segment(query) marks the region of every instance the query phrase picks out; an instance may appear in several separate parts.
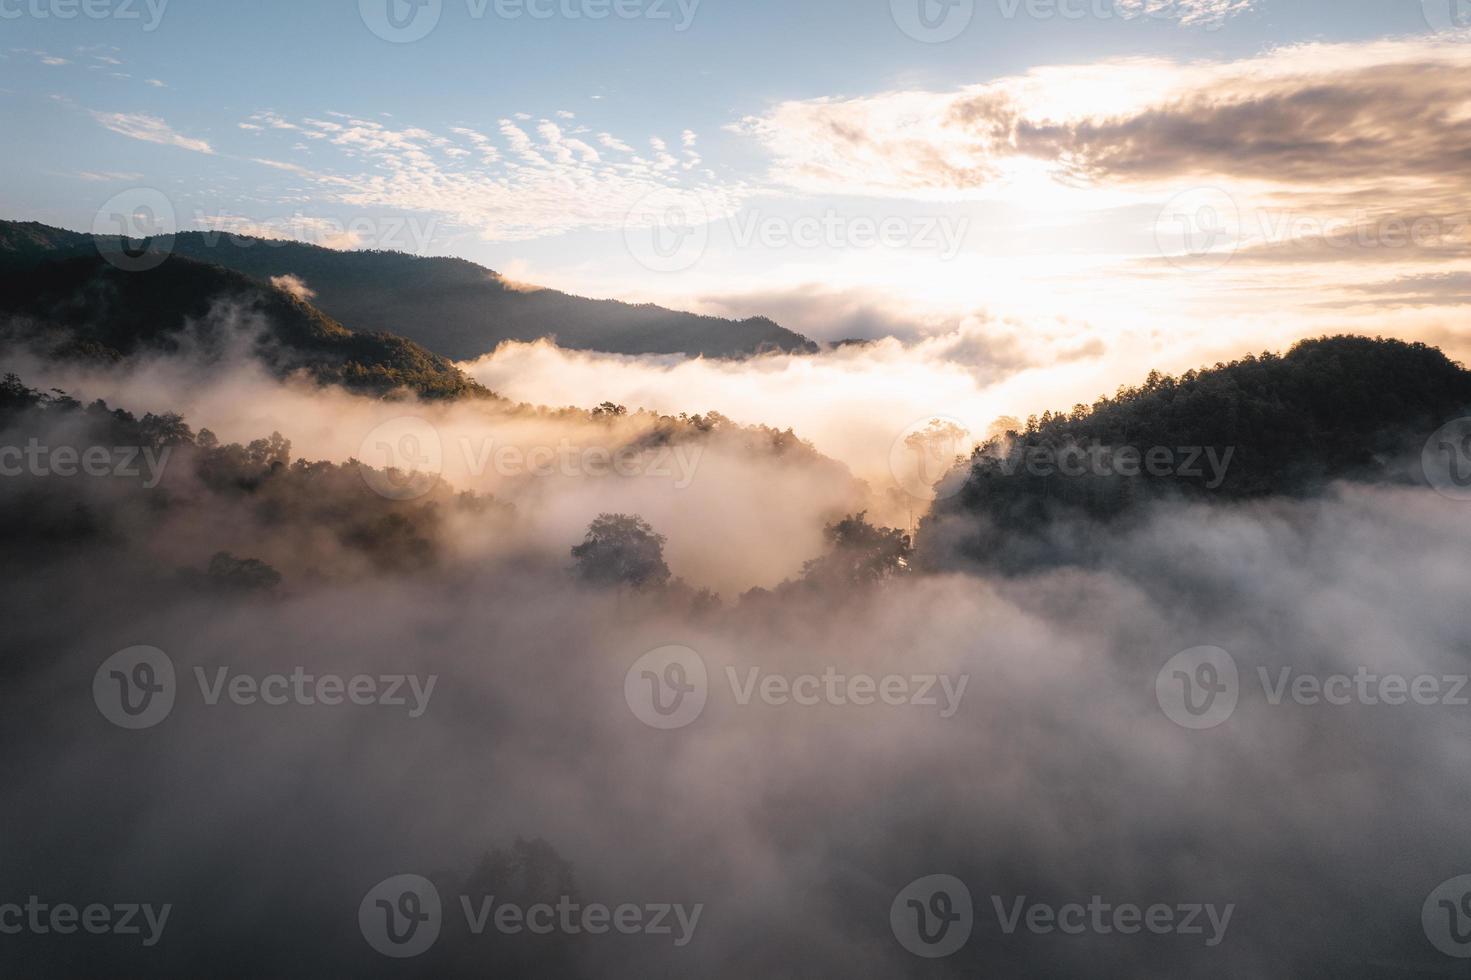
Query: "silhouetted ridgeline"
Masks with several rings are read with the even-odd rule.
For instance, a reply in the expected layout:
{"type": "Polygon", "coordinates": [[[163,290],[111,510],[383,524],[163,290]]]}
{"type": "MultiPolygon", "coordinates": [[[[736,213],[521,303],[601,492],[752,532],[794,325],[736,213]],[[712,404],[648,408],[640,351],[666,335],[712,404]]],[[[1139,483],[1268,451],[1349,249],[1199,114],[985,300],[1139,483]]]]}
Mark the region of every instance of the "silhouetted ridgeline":
{"type": "MultiPolygon", "coordinates": [[[[173,254],[239,271],[262,282],[287,274],[301,279],[314,294],[313,302],[329,315],[354,330],[389,332],[412,340],[437,353],[460,361],[492,352],[501,341],[552,338],[562,347],[627,354],[680,354],[738,358],[770,350],[817,351],[814,343],[764,317],[732,320],[671,310],[652,305],[589,299],[551,290],[508,283],[493,271],[459,258],[416,256],[394,251],[341,251],[307,244],[208,231],[180,233],[171,245],[173,254]]],[[[95,249],[90,236],[34,223],[0,222],[0,264],[33,262],[51,253],[95,249]]]]}
{"type": "Polygon", "coordinates": [[[152,269],[126,272],[93,253],[0,270],[0,341],[28,347],[45,356],[115,361],[142,352],[174,352],[183,347],[224,356],[243,342],[279,376],[303,369],[322,383],[338,383],[352,389],[381,394],[405,388],[425,397],[490,396],[489,392],[441,357],[404,338],[384,333],[356,333],[286,292],[225,269],[175,257],[152,269]]]}
{"type": "Polygon", "coordinates": [[[1027,566],[1047,559],[1062,538],[1074,538],[1087,523],[1106,522],[1129,514],[1142,504],[1167,499],[1221,501],[1315,493],[1334,480],[1418,482],[1419,456],[1429,435],[1471,407],[1471,373],[1424,343],[1340,336],[1300,342],[1283,356],[1267,353],[1170,378],[1153,371],[1143,384],[1073,410],[1029,419],[1025,429],[986,442],[951,480],[965,480],[958,493],[941,500],[922,526],[918,545],[927,559],[943,564],[957,557],[1003,566],[1027,566]]]}
{"type": "Polygon", "coordinates": [[[79,458],[87,447],[108,447],[106,465],[113,479],[68,479],[61,475],[9,477],[1,483],[0,533],[9,544],[45,546],[35,554],[17,546],[5,556],[32,562],[101,547],[115,559],[172,535],[198,552],[179,556],[182,567],[206,566],[210,584],[275,583],[280,578],[246,562],[217,560],[222,552],[237,552],[275,565],[299,579],[351,578],[358,574],[427,570],[439,562],[445,522],[458,516],[477,523],[509,519],[513,508],[486,495],[454,491],[442,480],[415,500],[393,500],[373,491],[362,471],[377,472],[355,461],[343,465],[292,458],[291,443],[278,433],[248,443],[223,445],[205,428],[196,433],[177,414],[135,416],[97,401],[87,406],[61,393],[40,393],[9,374],[0,381],[0,431],[9,445],[76,446],[79,458]]]}

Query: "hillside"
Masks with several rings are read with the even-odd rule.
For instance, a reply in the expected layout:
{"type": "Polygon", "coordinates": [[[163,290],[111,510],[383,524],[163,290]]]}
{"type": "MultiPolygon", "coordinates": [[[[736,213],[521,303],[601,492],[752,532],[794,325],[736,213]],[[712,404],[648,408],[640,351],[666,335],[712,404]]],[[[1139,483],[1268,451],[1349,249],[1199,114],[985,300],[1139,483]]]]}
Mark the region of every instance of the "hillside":
{"type": "MultiPolygon", "coordinates": [[[[173,254],[239,271],[263,283],[284,274],[298,277],[314,292],[313,303],[332,317],[356,330],[392,332],[451,359],[465,360],[491,352],[501,341],[554,338],[562,347],[627,354],[682,354],[724,358],[745,356],[769,350],[816,351],[814,343],[762,316],[738,321],[610,300],[588,299],[553,290],[509,284],[492,270],[462,259],[379,251],[340,251],[307,244],[209,232],[187,232],[174,237],[173,254]]],[[[12,262],[31,260],[47,252],[90,247],[92,237],[33,223],[0,222],[0,256],[9,255],[12,262]]]]}
{"type": "Polygon", "coordinates": [[[408,340],[388,334],[352,332],[312,305],[236,272],[174,256],[152,270],[124,272],[93,252],[17,267],[0,264],[0,341],[50,356],[114,360],[153,350],[170,352],[185,347],[216,355],[241,342],[250,343],[256,356],[281,376],[303,369],[322,382],[378,394],[405,388],[431,398],[490,394],[441,357],[408,340]]]}
{"type": "Polygon", "coordinates": [[[1065,523],[1107,523],[1127,516],[1144,504],[1164,499],[1227,501],[1315,493],[1334,480],[1417,482],[1420,453],[1430,434],[1471,407],[1471,373],[1424,343],[1342,336],[1300,342],[1285,355],[1266,353],[1169,378],[1152,371],[1143,384],[1070,411],[1029,419],[1025,428],[987,442],[951,478],[965,480],[958,493],[940,501],[921,529],[920,542],[929,552],[956,551],[973,560],[1004,564],[1023,552],[1034,558],[1065,523]],[[1156,446],[1169,451],[1152,474],[1144,458],[1156,446]]]}

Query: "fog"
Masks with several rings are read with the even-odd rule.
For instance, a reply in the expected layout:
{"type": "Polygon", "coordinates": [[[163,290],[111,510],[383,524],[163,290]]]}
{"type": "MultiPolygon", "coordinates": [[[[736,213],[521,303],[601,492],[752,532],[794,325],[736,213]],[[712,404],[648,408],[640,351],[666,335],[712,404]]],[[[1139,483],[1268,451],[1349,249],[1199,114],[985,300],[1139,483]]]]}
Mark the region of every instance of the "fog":
{"type": "MultiPolygon", "coordinates": [[[[736,601],[740,590],[792,577],[824,548],[822,525],[876,497],[845,466],[802,451],[773,455],[735,430],[712,436],[689,484],[661,477],[511,477],[444,452],[444,481],[515,504],[514,514],[446,520],[435,565],[411,574],[378,570],[249,506],[183,505],[203,492],[182,462],[167,470],[168,517],[149,516],[158,496],[76,486],[94,507],[130,510],[122,538],[34,554],[9,549],[0,612],[15,628],[5,666],[6,877],[13,893],[57,901],[170,903],[164,942],[32,936],[12,948],[15,969],[86,974],[104,966],[158,975],[917,976],[1378,976],[1446,972],[1420,927],[1421,902],[1464,861],[1459,821],[1471,799],[1464,707],[1271,703],[1257,670],[1445,676],[1466,672],[1468,527],[1461,504],[1424,489],[1339,485],[1320,500],[1156,507],[1125,528],[1099,529],[1099,563],[1013,577],[961,570],[736,601]],[[529,880],[474,877],[482,853],[542,838],[571,866],[579,902],[700,905],[692,935],[470,936],[459,919],[461,895],[556,895],[529,880]],[[722,608],[693,607],[673,592],[589,588],[570,575],[568,550],[599,511],[640,513],[664,536],[673,573],[724,595],[722,608]],[[1217,945],[1203,935],[1004,933],[993,907],[1025,901],[1202,904],[1233,910],[1217,945]],[[221,667],[233,675],[409,675],[436,680],[420,716],[388,704],[240,703],[207,695],[221,667]],[[444,930],[434,948],[413,961],[379,957],[358,929],[358,906],[377,883],[400,873],[429,877],[444,903],[444,930]],[[967,945],[946,959],[918,959],[895,941],[889,906],[909,883],[934,873],[958,877],[973,895],[976,927],[967,945]],[[1240,702],[1228,721],[1205,731],[1176,725],[1156,697],[1156,677],[1174,655],[1204,645],[1228,650],[1241,671],[1240,702]],[[104,659],[138,644],[163,650],[178,677],[173,711],[152,728],[125,731],[100,714],[91,689],[104,659]],[[708,671],[705,710],[686,726],[663,730],[646,723],[625,689],[636,661],[670,644],[692,649],[708,671]],[[754,676],[940,677],[939,703],[800,703],[741,693],[754,676]],[[226,594],[180,586],[179,572],[221,549],[269,561],[285,578],[272,593],[226,594]]],[[[420,417],[451,447],[463,436],[513,445],[626,445],[655,424],[647,415],[600,420],[502,405],[383,402],[269,378],[248,363],[166,358],[109,371],[20,363],[25,380],[141,412],[175,410],[229,442],[282,432],[298,457],[348,461],[384,422],[420,417]]],[[[708,405],[745,422],[776,391],[800,406],[803,374],[826,386],[843,360],[774,359],[740,367],[695,362],[598,373],[597,395],[640,407],[635,378],[689,373],[708,386],[708,405]]],[[[854,472],[889,448],[865,428],[893,406],[878,397],[825,440],[851,446],[854,472]]],[[[578,359],[534,345],[498,354],[496,371],[555,357],[559,371],[578,359]]],[[[8,507],[41,481],[6,482],[8,507]]]]}

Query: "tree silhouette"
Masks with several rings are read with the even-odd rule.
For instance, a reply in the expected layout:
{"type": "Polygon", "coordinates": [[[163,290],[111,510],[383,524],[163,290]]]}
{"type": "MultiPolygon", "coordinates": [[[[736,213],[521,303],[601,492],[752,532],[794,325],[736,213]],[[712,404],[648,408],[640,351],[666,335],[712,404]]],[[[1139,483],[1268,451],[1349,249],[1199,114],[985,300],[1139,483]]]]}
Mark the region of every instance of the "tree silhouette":
{"type": "Polygon", "coordinates": [[[636,515],[602,514],[590,524],[584,542],[570,549],[580,578],[587,582],[600,585],[628,584],[638,589],[663,586],[669,581],[671,573],[663,557],[663,547],[667,538],[655,532],[648,523],[636,515]]]}

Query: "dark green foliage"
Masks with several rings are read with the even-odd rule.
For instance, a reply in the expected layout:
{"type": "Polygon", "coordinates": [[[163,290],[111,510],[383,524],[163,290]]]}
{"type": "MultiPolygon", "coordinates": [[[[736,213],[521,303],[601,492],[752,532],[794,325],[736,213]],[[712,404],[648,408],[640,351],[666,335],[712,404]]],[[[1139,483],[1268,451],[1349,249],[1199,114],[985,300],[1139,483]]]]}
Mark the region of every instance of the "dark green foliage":
{"type": "Polygon", "coordinates": [[[494,901],[491,914],[505,905],[527,910],[540,905],[549,906],[558,918],[562,907],[576,907],[579,918],[585,900],[577,888],[573,867],[547,840],[517,838],[511,847],[490,849],[463,881],[444,881],[442,898],[447,904],[443,934],[427,958],[425,976],[481,976],[532,977],[562,980],[598,974],[597,937],[583,932],[564,932],[559,928],[546,936],[525,928],[512,935],[503,935],[491,924],[478,935],[471,934],[465,915],[460,914],[460,898],[467,899],[477,915],[488,898],[494,901]]]}
{"type": "Polygon", "coordinates": [[[511,507],[473,492],[455,493],[442,483],[421,498],[398,502],[375,493],[367,477],[375,472],[357,461],[341,464],[292,458],[291,444],[278,433],[246,444],[221,444],[207,428],[195,435],[177,414],[147,415],[141,419],[97,401],[86,407],[62,393],[41,394],[10,373],[0,381],[0,426],[9,445],[24,445],[31,437],[49,445],[144,447],[169,453],[161,484],[149,489],[142,479],[9,478],[0,482],[0,532],[9,540],[63,547],[101,541],[120,545],[148,537],[151,528],[186,522],[191,541],[212,557],[201,580],[204,586],[242,592],[274,587],[278,572],[328,578],[350,576],[358,569],[392,573],[422,571],[442,563],[443,524],[454,515],[472,521],[507,519],[511,507]],[[247,547],[256,553],[243,561],[225,553],[247,547]]]}
{"type": "Polygon", "coordinates": [[[210,354],[224,354],[232,344],[250,343],[256,355],[281,376],[303,369],[319,381],[380,395],[404,389],[432,399],[490,394],[443,358],[400,336],[354,333],[306,302],[237,273],[175,257],[155,269],[123,272],[95,254],[42,262],[24,269],[0,270],[0,317],[11,320],[0,340],[36,347],[46,355],[101,361],[116,360],[145,351],[174,352],[187,345],[210,354]]]}
{"type": "Polygon", "coordinates": [[[1152,371],[1143,384],[1065,413],[1049,413],[975,450],[963,488],[955,498],[941,501],[921,528],[920,543],[927,554],[949,547],[943,540],[969,521],[975,535],[960,550],[978,560],[1015,545],[1016,532],[1040,537],[1056,532],[1059,519],[1105,521],[1132,513],[1142,504],[1163,499],[1232,500],[1316,493],[1333,480],[1410,480],[1426,438],[1444,423],[1464,414],[1471,403],[1471,374],[1427,344],[1346,336],[1301,341],[1284,356],[1267,353],[1170,378],[1152,371]],[[1120,475],[1116,460],[1126,446],[1144,452],[1156,446],[1173,450],[1181,463],[1193,448],[1202,449],[1196,474],[1120,475]],[[1062,450],[1096,451],[1106,464],[1080,476],[1055,472],[1043,475],[1026,466],[1027,454],[1038,449],[1054,459],[1062,450]],[[1205,448],[1231,460],[1217,486],[1204,456],[1205,448]]]}
{"type": "Polygon", "coordinates": [[[664,536],[657,534],[647,522],[635,515],[602,514],[590,524],[584,542],[571,549],[579,576],[583,581],[600,586],[629,585],[637,589],[662,587],[669,582],[671,573],[663,557],[664,536]]]}
{"type": "Polygon", "coordinates": [[[268,592],[276,588],[281,582],[282,576],[267,564],[254,559],[238,559],[226,552],[221,551],[212,556],[206,573],[209,584],[217,590],[242,593],[259,592],[268,592]]]}
{"type": "Polygon", "coordinates": [[[826,526],[824,535],[829,545],[828,553],[805,563],[802,580],[809,583],[852,587],[868,585],[909,572],[912,550],[910,536],[896,529],[876,527],[867,521],[866,513],[861,512],[826,526]]]}
{"type": "MultiPolygon", "coordinates": [[[[677,353],[715,357],[741,357],[767,350],[816,351],[812,342],[762,316],[737,321],[609,300],[595,300],[509,283],[490,270],[464,259],[416,256],[393,251],[339,251],[296,242],[267,240],[212,231],[180,233],[172,242],[172,254],[241,272],[263,285],[276,276],[296,275],[316,293],[313,304],[354,330],[386,332],[409,339],[445,357],[463,361],[491,352],[502,341],[553,338],[563,347],[630,354],[677,353]]],[[[0,222],[0,263],[30,261],[50,250],[95,251],[91,237],[40,225],[0,222]]]]}

